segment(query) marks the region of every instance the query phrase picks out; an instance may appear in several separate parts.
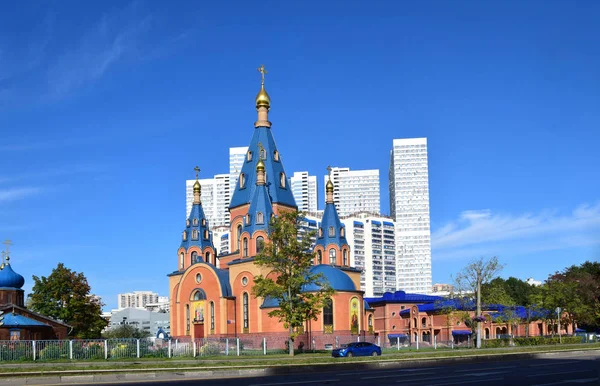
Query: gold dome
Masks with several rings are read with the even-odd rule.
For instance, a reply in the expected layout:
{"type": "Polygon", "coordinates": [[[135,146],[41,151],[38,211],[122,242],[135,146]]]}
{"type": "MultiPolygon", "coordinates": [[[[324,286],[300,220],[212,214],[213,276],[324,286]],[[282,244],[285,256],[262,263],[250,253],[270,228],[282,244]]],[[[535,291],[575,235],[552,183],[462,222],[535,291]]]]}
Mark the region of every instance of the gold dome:
{"type": "Polygon", "coordinates": [[[270,98],[265,89],[263,84],[260,91],[259,92],[256,97],[256,108],[265,107],[268,109],[270,108],[270,98]]]}
{"type": "Polygon", "coordinates": [[[328,180],[327,184],[326,185],[326,191],[333,191],[334,187],[333,183],[330,181],[332,180],[328,180]]]}
{"type": "Polygon", "coordinates": [[[262,159],[259,159],[258,164],[257,162],[256,170],[257,172],[262,171],[264,172],[265,171],[265,167],[264,163],[262,159]]]}
{"type": "Polygon", "coordinates": [[[193,184],[193,189],[194,193],[199,192],[200,192],[201,188],[201,186],[198,180],[197,179],[194,185],[193,184]]]}

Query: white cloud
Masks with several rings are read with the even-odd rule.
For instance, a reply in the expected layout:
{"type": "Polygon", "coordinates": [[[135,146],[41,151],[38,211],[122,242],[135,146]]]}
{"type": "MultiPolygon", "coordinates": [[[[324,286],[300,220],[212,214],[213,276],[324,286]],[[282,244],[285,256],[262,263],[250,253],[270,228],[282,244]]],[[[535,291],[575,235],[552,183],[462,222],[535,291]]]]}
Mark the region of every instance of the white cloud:
{"type": "Polygon", "coordinates": [[[600,244],[600,202],[595,205],[581,205],[568,214],[562,214],[554,210],[545,210],[538,213],[506,214],[496,214],[488,210],[479,211],[471,210],[461,213],[458,219],[441,227],[432,234],[433,258],[438,259],[468,258],[485,255],[492,255],[506,253],[517,254],[569,248],[600,244]]]}
{"type": "Polygon", "coordinates": [[[41,189],[34,187],[25,187],[21,188],[10,188],[0,189],[0,203],[17,200],[23,199],[27,197],[41,193],[41,189]]]}

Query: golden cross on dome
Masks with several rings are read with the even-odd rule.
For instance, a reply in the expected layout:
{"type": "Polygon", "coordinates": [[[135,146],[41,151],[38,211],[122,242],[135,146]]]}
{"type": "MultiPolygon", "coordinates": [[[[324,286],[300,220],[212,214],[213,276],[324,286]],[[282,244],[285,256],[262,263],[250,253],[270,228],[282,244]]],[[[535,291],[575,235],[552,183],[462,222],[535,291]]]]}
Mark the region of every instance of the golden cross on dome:
{"type": "Polygon", "coordinates": [[[6,249],[5,254],[7,256],[9,255],[10,251],[9,249],[12,244],[11,240],[6,239],[4,243],[6,245],[6,249]]]}
{"type": "Polygon", "coordinates": [[[330,180],[331,178],[331,173],[332,169],[331,166],[328,166],[327,169],[329,177],[330,180]]]}
{"type": "Polygon", "coordinates": [[[197,165],[194,169],[196,173],[196,178],[197,180],[199,175],[200,169],[197,165]]]}
{"type": "Polygon", "coordinates": [[[262,65],[257,69],[261,74],[262,78],[262,80],[261,84],[264,85],[265,78],[265,74],[266,74],[269,72],[265,69],[264,64],[260,64],[262,65]]]}

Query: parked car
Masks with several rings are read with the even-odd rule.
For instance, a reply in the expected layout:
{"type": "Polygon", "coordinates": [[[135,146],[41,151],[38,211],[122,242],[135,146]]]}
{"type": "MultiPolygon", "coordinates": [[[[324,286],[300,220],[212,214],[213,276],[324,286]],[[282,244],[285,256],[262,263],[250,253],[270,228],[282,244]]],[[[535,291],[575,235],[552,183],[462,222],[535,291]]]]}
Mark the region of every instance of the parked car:
{"type": "Polygon", "coordinates": [[[335,349],[331,352],[333,357],[342,357],[365,356],[381,356],[382,352],[380,347],[374,344],[366,342],[355,342],[347,344],[345,347],[335,349]]]}

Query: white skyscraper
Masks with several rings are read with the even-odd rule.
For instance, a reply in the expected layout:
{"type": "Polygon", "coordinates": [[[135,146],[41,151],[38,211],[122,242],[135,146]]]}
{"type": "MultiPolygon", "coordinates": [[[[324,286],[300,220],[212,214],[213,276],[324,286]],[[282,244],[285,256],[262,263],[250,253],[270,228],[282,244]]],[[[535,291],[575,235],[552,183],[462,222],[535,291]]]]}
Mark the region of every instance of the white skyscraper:
{"type": "MultiPolygon", "coordinates": [[[[229,213],[228,209],[230,197],[230,174],[218,174],[212,178],[199,180],[201,187],[201,200],[203,209],[208,222],[211,228],[216,227],[229,225],[229,213]]],[[[193,185],[196,180],[186,180],[186,219],[191,210],[193,199],[193,185]]]]}
{"type": "Polygon", "coordinates": [[[351,266],[361,269],[361,290],[365,291],[365,297],[380,297],[386,292],[393,292],[397,290],[397,271],[395,241],[395,229],[394,222],[389,218],[362,212],[341,219],[346,229],[346,238],[350,247],[350,260],[351,266]]]}
{"type": "Polygon", "coordinates": [[[303,211],[313,213],[317,212],[318,203],[317,200],[317,180],[316,176],[311,176],[306,172],[294,172],[293,176],[290,178],[292,191],[299,211],[303,211]]]}
{"type": "Polygon", "coordinates": [[[390,212],[396,223],[396,251],[398,268],[397,272],[398,288],[413,293],[430,293],[432,286],[429,201],[428,176],[427,138],[393,139],[393,148],[390,154],[389,182],[390,204],[390,212]]]}
{"type": "MultiPolygon", "coordinates": [[[[333,167],[331,171],[331,179],[334,185],[334,200],[339,216],[346,216],[358,212],[369,212],[375,214],[380,214],[380,193],[379,170],[360,170],[352,171],[348,168],[333,167]]],[[[325,185],[329,177],[325,174],[323,187],[325,185]]]]}
{"type": "Polygon", "coordinates": [[[118,294],[118,309],[129,308],[144,308],[147,303],[154,303],[158,302],[159,297],[157,293],[150,291],[133,291],[132,293],[128,293],[118,294]]]}

